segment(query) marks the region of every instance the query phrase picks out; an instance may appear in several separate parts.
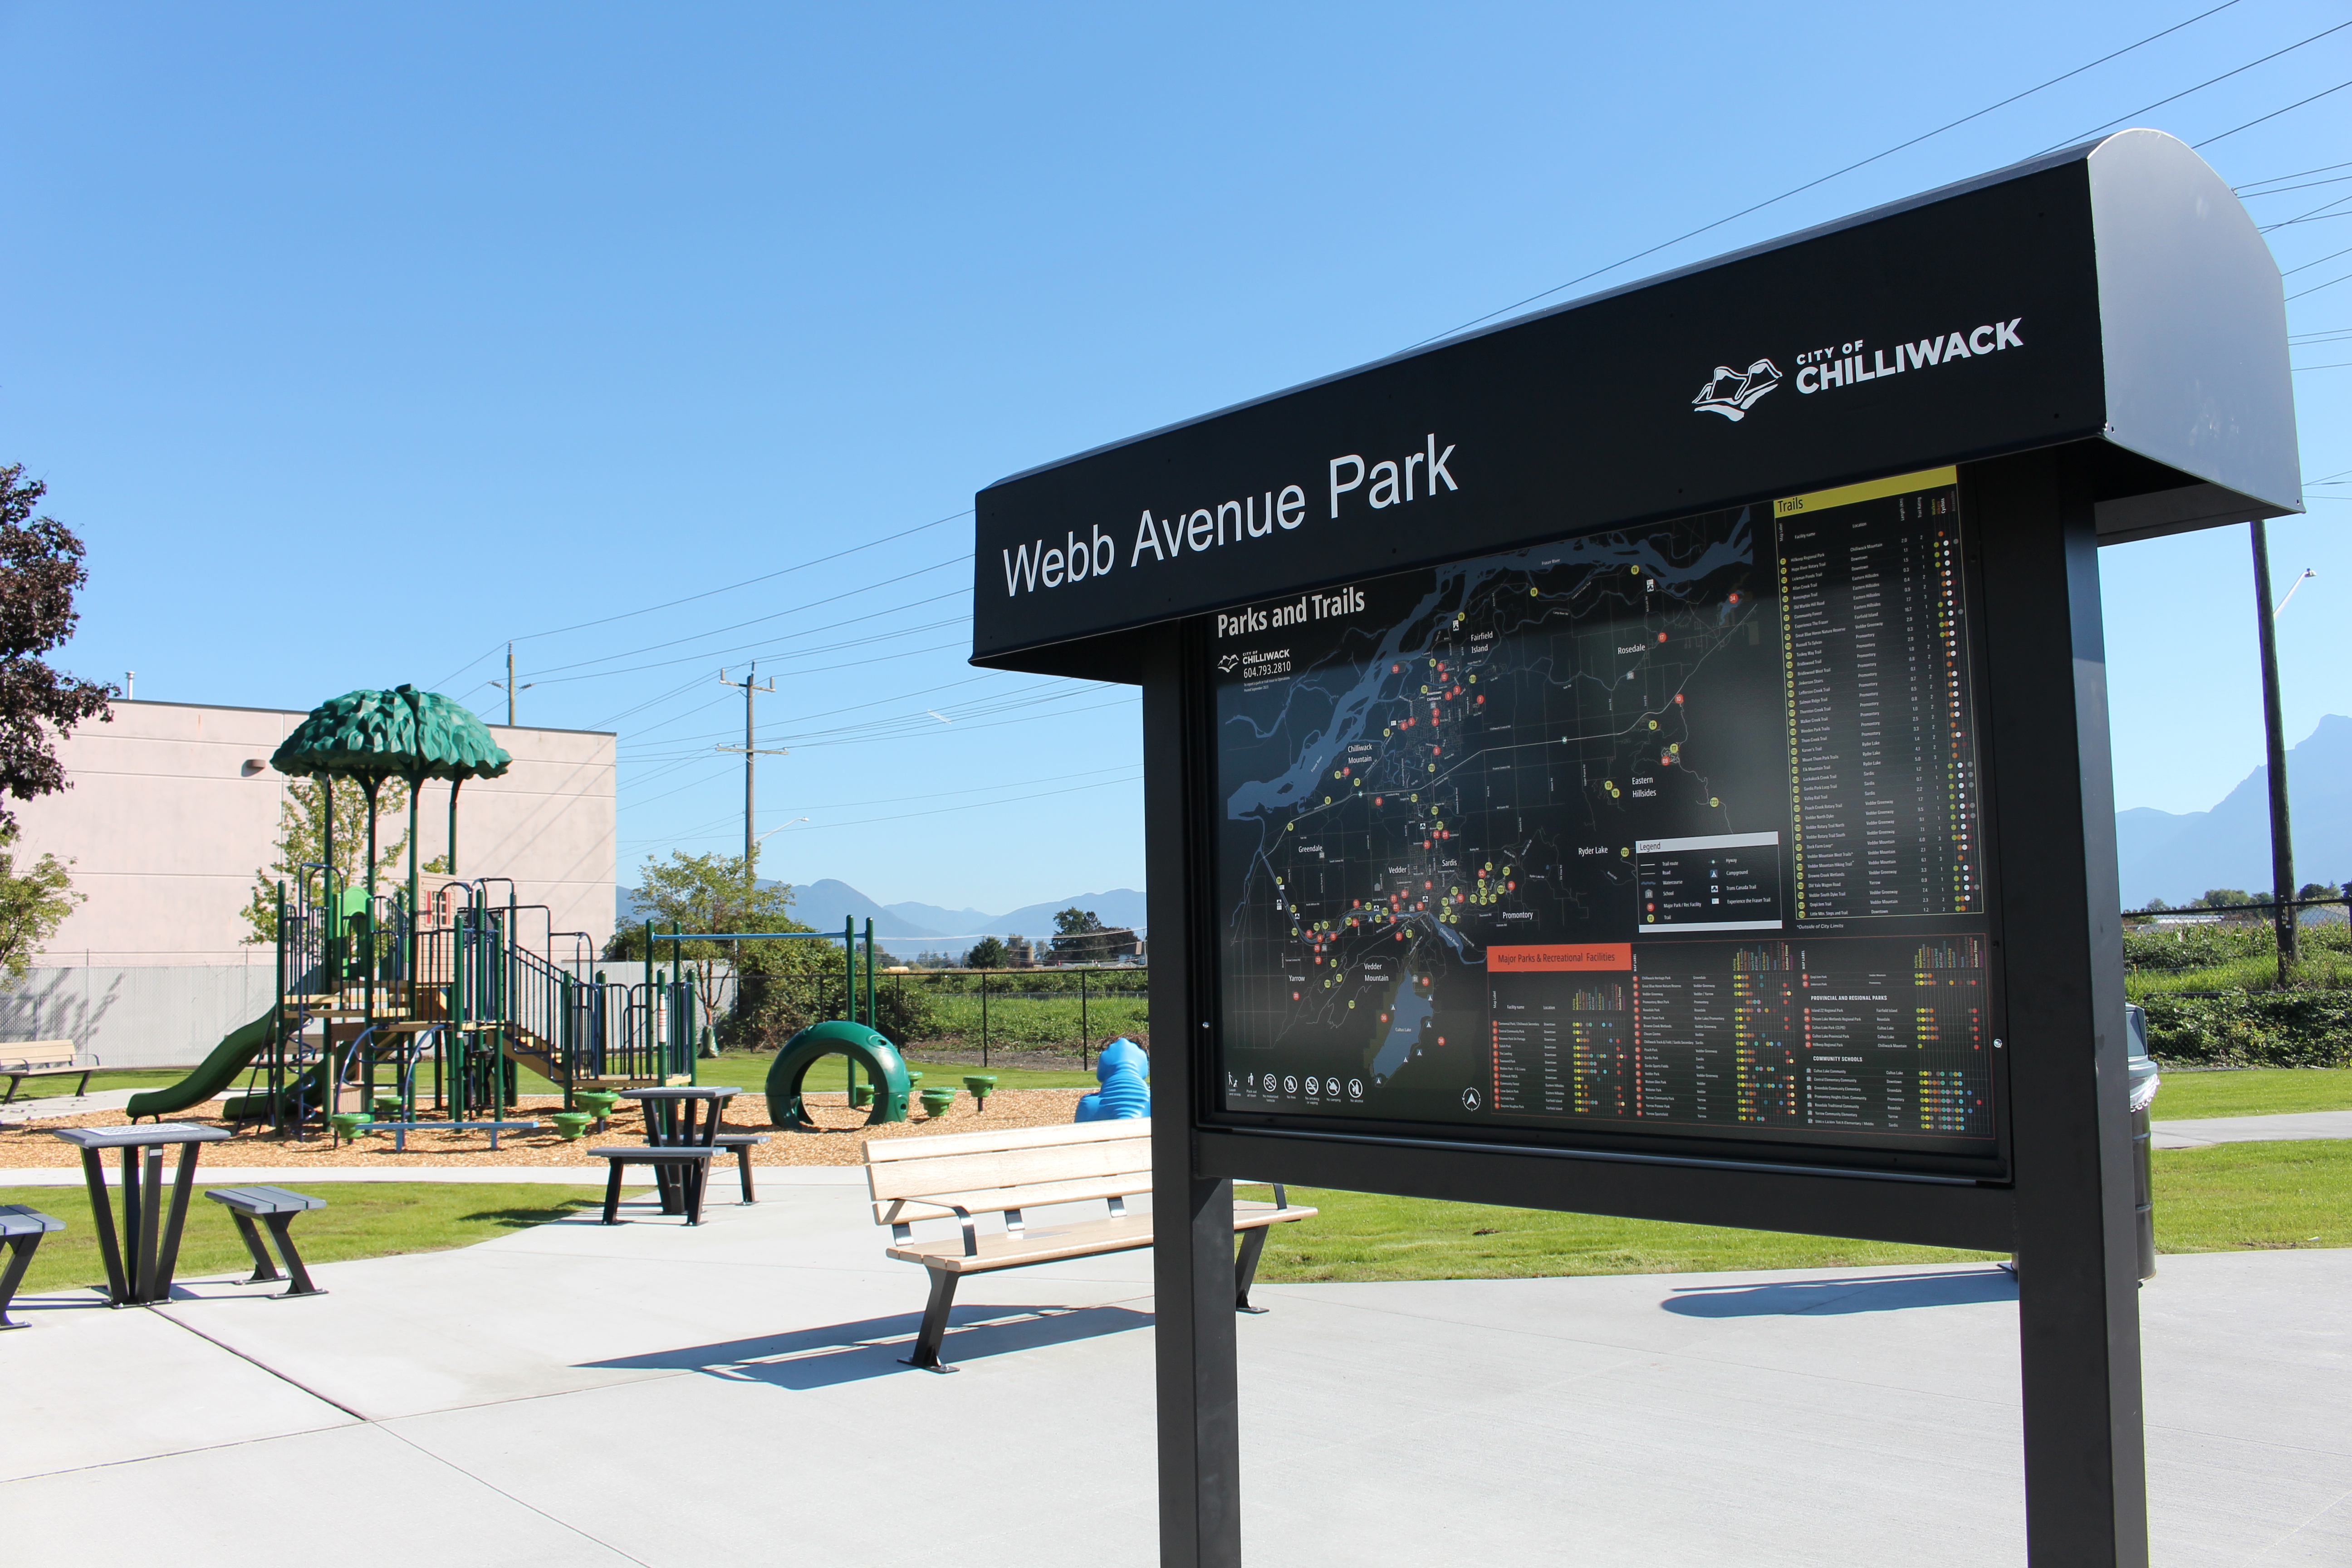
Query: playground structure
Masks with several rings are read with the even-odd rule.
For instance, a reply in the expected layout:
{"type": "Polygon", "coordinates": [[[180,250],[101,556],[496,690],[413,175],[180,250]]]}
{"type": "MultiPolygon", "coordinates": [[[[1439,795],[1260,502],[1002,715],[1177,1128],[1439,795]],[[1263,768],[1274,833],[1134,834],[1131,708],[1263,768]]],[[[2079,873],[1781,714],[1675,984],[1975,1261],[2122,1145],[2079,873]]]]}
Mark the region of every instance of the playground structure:
{"type": "MultiPolygon", "coordinates": [[[[695,976],[682,952],[684,932],[658,933],[674,944],[667,971],[658,963],[650,921],[643,979],[622,983],[593,970],[590,933],[551,931],[547,906],[520,903],[510,879],[456,876],[457,794],[466,779],[500,776],[511,761],[471,712],[442,697],[404,688],[352,692],[315,710],[272,757],[280,773],[321,779],[324,803],[322,858],[277,887],[275,983],[270,1007],[226,1037],[184,1079],[133,1097],[126,1109],[133,1120],[182,1112],[244,1082],[222,1114],[299,1137],[331,1127],[442,1131],[509,1122],[526,1067],[560,1090],[567,1110],[582,1090],[692,1084],[697,1053],[695,976]],[[409,783],[409,865],[405,889],[377,891],[374,798],[384,779],[398,776],[409,783]],[[449,782],[450,869],[429,883],[416,861],[418,793],[427,779],[449,782]],[[337,872],[332,781],[353,777],[369,798],[363,881],[337,872]],[[574,951],[560,961],[556,944],[567,939],[574,951]]],[[[844,942],[844,1026],[856,1025],[860,963],[856,931],[845,922],[842,933],[758,933],[844,942]]],[[[864,952],[866,1017],[873,1016],[874,946],[869,928],[864,952]]]]}

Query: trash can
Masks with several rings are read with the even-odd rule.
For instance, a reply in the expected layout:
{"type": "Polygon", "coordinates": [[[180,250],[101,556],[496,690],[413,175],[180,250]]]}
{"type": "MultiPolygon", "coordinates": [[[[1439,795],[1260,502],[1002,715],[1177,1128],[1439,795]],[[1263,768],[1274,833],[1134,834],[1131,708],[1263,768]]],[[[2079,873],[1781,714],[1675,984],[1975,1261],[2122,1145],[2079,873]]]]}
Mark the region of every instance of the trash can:
{"type": "Polygon", "coordinates": [[[2126,1004],[2126,1022],[2128,1088],[2133,1142],[2138,1270],[2140,1279],[2151,1279],[2157,1271],[2152,1195],[2152,1102],[2160,1085],[2158,1068],[2147,1052],[2146,1016],[2139,1005],[2126,1004]]]}

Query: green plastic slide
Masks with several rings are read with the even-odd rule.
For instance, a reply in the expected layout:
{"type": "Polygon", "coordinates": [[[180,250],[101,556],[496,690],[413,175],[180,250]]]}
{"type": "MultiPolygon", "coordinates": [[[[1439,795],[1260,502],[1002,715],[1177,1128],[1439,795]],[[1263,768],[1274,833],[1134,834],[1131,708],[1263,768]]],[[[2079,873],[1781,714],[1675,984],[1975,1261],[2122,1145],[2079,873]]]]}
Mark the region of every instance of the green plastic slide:
{"type": "Polygon", "coordinates": [[[134,1094],[126,1107],[130,1117],[162,1116],[180,1111],[207,1100],[229,1088],[272,1038],[275,1007],[226,1035],[200,1065],[176,1084],[134,1094]]]}

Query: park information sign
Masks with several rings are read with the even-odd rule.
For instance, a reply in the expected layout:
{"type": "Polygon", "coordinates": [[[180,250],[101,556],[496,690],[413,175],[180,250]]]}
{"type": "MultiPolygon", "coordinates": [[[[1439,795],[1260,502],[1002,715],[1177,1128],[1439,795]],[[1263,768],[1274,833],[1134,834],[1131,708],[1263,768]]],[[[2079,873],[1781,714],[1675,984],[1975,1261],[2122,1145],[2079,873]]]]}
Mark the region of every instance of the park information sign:
{"type": "Polygon", "coordinates": [[[1213,670],[1217,736],[1218,1107],[1270,1126],[1423,1124],[1585,1146],[1706,1145],[2000,1174],[2005,1081],[1995,1036],[1969,587],[1954,470],[1946,468],[1467,560],[1217,616],[1213,670]]]}
{"type": "Polygon", "coordinates": [[[2173,138],[2137,130],[1009,478],[977,497],[974,662],[1143,685],[1151,940],[1163,1562],[1239,1562],[1231,1179],[1262,1179],[2018,1253],[2030,1556],[2037,1563],[2145,1563],[2146,1537],[2120,956],[2095,548],[2301,510],[2280,275],[2225,183],[2173,138]]]}

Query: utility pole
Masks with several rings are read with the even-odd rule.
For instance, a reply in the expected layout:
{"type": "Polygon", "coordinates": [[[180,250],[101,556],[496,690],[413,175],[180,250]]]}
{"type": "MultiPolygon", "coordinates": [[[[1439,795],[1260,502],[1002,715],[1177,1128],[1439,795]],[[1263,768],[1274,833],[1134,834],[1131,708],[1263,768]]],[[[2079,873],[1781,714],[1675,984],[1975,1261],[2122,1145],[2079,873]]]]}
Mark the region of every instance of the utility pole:
{"type": "Polygon", "coordinates": [[[2259,642],[2266,746],[2278,975],[2282,986],[2288,981],[2290,965],[2299,958],[2299,911],[2292,906],[2295,891],[2293,864],[2286,753],[2284,733],[2265,526],[2259,519],[2250,523],[2257,605],[2259,642]]]}
{"type": "Polygon", "coordinates": [[[507,726],[512,728],[517,726],[516,696],[519,689],[527,689],[537,683],[525,683],[519,688],[516,683],[513,644],[510,640],[507,646],[506,668],[508,677],[504,682],[493,680],[489,684],[505,689],[508,699],[507,726]]]}
{"type": "Polygon", "coordinates": [[[754,725],[754,704],[757,692],[775,690],[772,678],[764,687],[757,684],[755,661],[742,681],[730,681],[723,667],[719,676],[721,683],[742,689],[746,702],[744,742],[740,747],[722,744],[714,748],[720,751],[740,751],[745,756],[744,859],[746,878],[752,877],[758,843],[754,834],[755,797],[755,759],[760,754],[788,755],[788,749],[761,750],[756,746],[754,725]]]}

